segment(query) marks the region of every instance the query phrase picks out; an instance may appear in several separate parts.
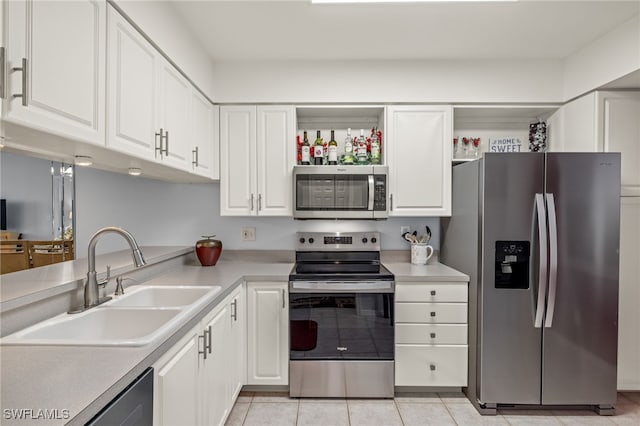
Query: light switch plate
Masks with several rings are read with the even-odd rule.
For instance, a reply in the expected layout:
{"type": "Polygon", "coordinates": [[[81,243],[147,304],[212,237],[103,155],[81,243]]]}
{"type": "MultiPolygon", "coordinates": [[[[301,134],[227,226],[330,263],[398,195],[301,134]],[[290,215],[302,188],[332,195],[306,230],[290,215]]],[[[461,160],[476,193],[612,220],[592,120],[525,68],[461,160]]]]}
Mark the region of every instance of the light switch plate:
{"type": "Polygon", "coordinates": [[[255,227],[242,227],[241,230],[241,240],[244,241],[255,241],[256,237],[255,227]]]}

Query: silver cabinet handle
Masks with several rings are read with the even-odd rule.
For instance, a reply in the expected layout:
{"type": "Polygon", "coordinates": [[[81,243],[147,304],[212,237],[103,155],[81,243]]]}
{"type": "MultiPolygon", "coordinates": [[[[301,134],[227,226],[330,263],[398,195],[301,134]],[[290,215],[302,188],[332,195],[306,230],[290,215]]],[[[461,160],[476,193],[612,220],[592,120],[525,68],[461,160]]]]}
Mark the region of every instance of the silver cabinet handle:
{"type": "Polygon", "coordinates": [[[22,106],[28,106],[27,87],[27,80],[28,62],[27,58],[22,58],[22,67],[14,67],[10,70],[13,72],[18,71],[22,71],[22,93],[18,94],[13,94],[11,98],[22,98],[22,106]]]}
{"type": "Polygon", "coordinates": [[[197,145],[193,151],[192,149],[192,164],[194,167],[195,168],[199,166],[198,161],[199,152],[198,151],[199,149],[197,145]]]}
{"type": "Polygon", "coordinates": [[[543,317],[547,288],[547,239],[546,218],[543,194],[538,194],[535,194],[535,201],[534,214],[537,219],[538,234],[539,254],[539,275],[537,304],[535,313],[534,324],[534,328],[542,328],[543,317]]]}
{"type": "Polygon", "coordinates": [[[231,303],[232,307],[231,318],[235,321],[237,321],[237,299],[233,299],[235,300],[231,303]]]}
{"type": "Polygon", "coordinates": [[[250,199],[250,211],[253,211],[254,209],[254,195],[252,192],[250,199]]]}
{"type": "Polygon", "coordinates": [[[212,350],[212,327],[213,326],[209,325],[207,330],[205,330],[205,334],[208,334],[208,343],[207,347],[208,349],[208,353],[211,354],[212,350]]]}
{"type": "Polygon", "coordinates": [[[5,74],[6,64],[5,47],[0,47],[0,99],[4,99],[5,97],[5,86],[6,76],[5,74]]]}
{"type": "Polygon", "coordinates": [[[393,211],[393,194],[390,194],[390,211],[393,211]]]}
{"type": "Polygon", "coordinates": [[[262,210],[262,195],[260,194],[258,194],[258,209],[259,211],[262,210]]]}
{"type": "Polygon", "coordinates": [[[198,347],[198,352],[199,356],[201,354],[203,355],[203,359],[206,360],[207,358],[207,340],[206,329],[205,332],[204,331],[203,335],[199,335],[198,338],[203,340],[203,348],[202,352],[198,347]]]}
{"type": "Polygon", "coordinates": [[[155,135],[155,149],[156,159],[159,151],[161,157],[162,157],[163,151],[162,147],[163,135],[163,130],[164,129],[160,128],[160,133],[156,132],[155,135]],[[159,138],[159,142],[158,144],[158,140],[159,138]]]}
{"type": "Polygon", "coordinates": [[[436,370],[436,366],[434,364],[430,364],[430,371],[434,371],[436,370]]]}
{"type": "Polygon", "coordinates": [[[169,147],[169,132],[167,131],[165,131],[165,138],[164,136],[165,142],[164,155],[167,156],[169,155],[169,147]]]}
{"type": "Polygon", "coordinates": [[[283,289],[281,290],[282,294],[282,308],[285,309],[285,290],[283,289]]]}
{"type": "Polygon", "coordinates": [[[554,315],[556,295],[557,286],[558,258],[557,250],[558,246],[557,237],[557,220],[556,216],[554,195],[551,193],[546,194],[548,222],[549,246],[549,290],[544,328],[549,328],[552,326],[552,322],[554,315]]]}
{"type": "Polygon", "coordinates": [[[430,338],[436,338],[436,333],[430,333],[430,338]]]}

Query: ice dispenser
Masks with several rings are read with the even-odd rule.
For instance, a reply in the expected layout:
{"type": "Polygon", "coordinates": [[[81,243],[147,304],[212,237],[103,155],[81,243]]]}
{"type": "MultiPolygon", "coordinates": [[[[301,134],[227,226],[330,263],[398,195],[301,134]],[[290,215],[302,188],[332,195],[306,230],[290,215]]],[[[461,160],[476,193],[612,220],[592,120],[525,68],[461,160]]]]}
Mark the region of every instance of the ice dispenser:
{"type": "Polygon", "coordinates": [[[496,241],[495,258],[495,288],[512,289],[525,289],[529,288],[529,273],[530,251],[530,245],[529,241],[496,241]]]}

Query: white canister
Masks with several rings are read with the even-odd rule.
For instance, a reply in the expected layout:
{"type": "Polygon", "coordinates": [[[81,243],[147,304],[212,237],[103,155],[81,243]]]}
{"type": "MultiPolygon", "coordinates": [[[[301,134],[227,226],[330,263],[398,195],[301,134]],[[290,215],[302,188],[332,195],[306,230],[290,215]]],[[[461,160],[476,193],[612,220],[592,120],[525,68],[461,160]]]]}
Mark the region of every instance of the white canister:
{"type": "Polygon", "coordinates": [[[425,243],[411,243],[411,263],[417,265],[425,265],[430,258],[433,254],[433,247],[425,243]]]}

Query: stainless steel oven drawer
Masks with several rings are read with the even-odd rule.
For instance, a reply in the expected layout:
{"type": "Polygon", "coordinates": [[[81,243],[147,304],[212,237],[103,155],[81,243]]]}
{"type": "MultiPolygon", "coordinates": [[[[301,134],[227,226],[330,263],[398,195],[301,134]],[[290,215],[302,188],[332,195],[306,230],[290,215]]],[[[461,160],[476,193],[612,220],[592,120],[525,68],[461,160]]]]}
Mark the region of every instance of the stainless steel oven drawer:
{"type": "Polygon", "coordinates": [[[343,398],[347,397],[368,398],[392,398],[394,394],[394,361],[328,361],[290,361],[290,397],[328,397],[343,398]]]}

